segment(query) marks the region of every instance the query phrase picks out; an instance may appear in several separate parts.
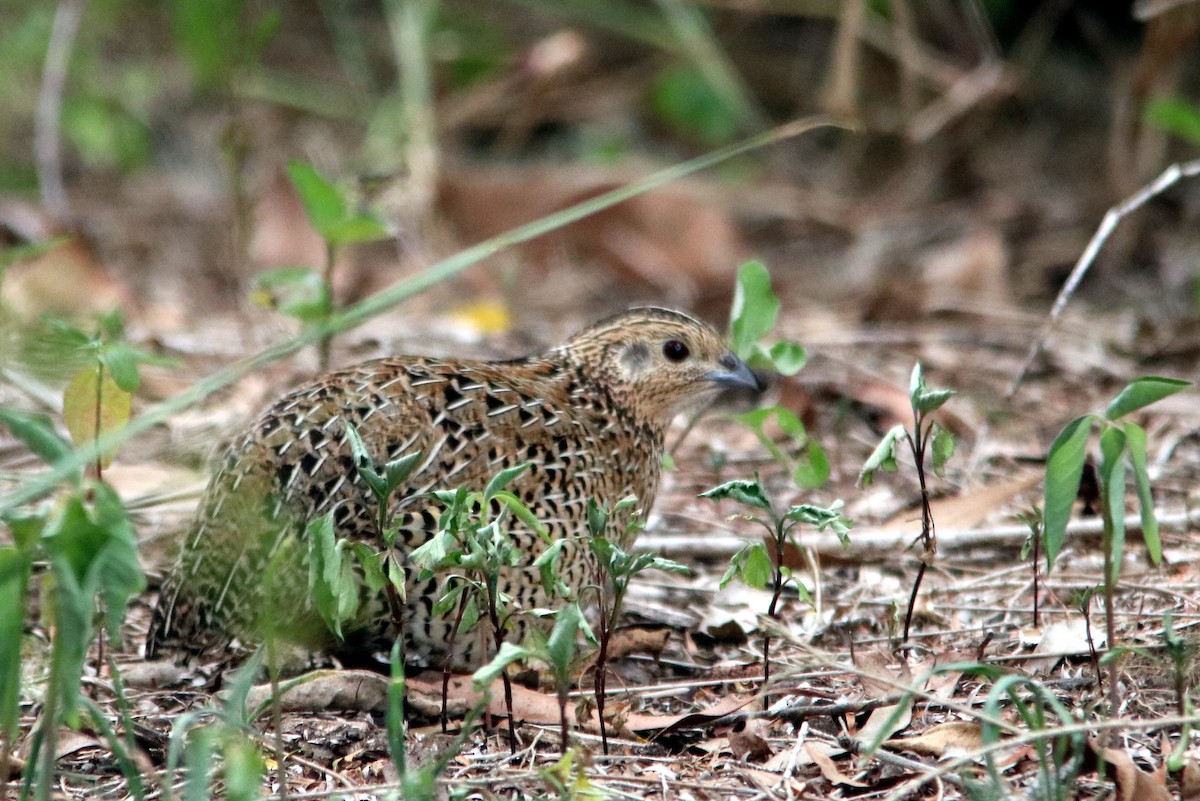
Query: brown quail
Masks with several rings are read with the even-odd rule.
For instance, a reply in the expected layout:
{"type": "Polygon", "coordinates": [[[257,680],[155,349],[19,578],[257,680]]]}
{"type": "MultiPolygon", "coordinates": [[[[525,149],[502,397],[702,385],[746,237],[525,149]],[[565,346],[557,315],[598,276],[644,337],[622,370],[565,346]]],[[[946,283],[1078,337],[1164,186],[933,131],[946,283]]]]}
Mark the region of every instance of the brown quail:
{"type": "MultiPolygon", "coordinates": [[[[588,499],[610,509],[630,494],[648,511],[658,487],[665,430],[680,411],[703,404],[727,387],[758,388],[757,380],[710,326],[674,311],[640,307],[599,322],[545,353],[516,360],[495,362],[403,356],[378,360],[330,373],[287,395],[261,414],[227,449],[208,488],[178,560],[163,585],[145,646],[148,659],[163,652],[221,654],[234,643],[253,644],[260,630],[259,611],[272,609],[324,633],[314,647],[334,646],[309,601],[307,547],[299,541],[306,522],[333,510],[337,536],[379,547],[374,502],[354,466],[344,427],[355,426],[376,464],[420,451],[418,466],[394,495],[391,511],[401,530],[395,544],[402,558],[436,530],[440,506],[427,495],[431,490],[464,487],[478,491],[500,470],[531,461],[531,466],[508,486],[557,539],[585,535],[588,499]],[[281,565],[284,575],[272,575],[270,599],[264,597],[264,573],[281,565]]],[[[443,651],[448,622],[431,615],[438,579],[418,584],[409,570],[404,621],[407,660],[417,664],[435,663],[443,651]]],[[[525,609],[548,604],[533,562],[545,546],[529,529],[511,532],[527,558],[502,576],[499,588],[525,609]]],[[[366,650],[388,647],[395,633],[383,599],[351,626],[346,638],[366,650]]],[[[594,571],[587,547],[568,549],[559,570],[567,585],[579,589],[594,571]]],[[[466,666],[484,661],[477,638],[465,638],[455,659],[466,666]]],[[[623,521],[613,520],[614,530],[624,530],[623,521]]]]}

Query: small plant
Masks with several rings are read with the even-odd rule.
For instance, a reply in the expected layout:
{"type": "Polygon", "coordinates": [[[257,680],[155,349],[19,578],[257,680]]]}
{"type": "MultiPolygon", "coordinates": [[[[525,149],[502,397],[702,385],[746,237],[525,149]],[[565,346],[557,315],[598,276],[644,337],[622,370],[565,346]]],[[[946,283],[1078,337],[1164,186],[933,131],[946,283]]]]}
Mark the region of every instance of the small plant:
{"type": "Polygon", "coordinates": [[[1040,548],[1044,523],[1043,513],[1039,506],[1033,505],[1030,509],[1024,512],[1018,513],[1017,517],[1030,528],[1030,536],[1021,547],[1020,556],[1022,560],[1030,559],[1033,582],[1033,627],[1040,627],[1040,571],[1039,567],[1040,555],[1040,548]]]}
{"type": "MultiPolygon", "coordinates": [[[[92,444],[102,436],[118,431],[128,422],[132,409],[132,394],[139,388],[141,380],[139,363],[167,364],[171,362],[141,351],[124,342],[124,325],[119,314],[109,314],[98,319],[98,333],[89,334],[62,320],[49,320],[52,348],[62,354],[62,362],[74,369],[63,392],[63,422],[77,448],[92,444]]],[[[111,463],[115,453],[99,453],[87,472],[94,478],[101,479],[103,472],[111,463]]]]}
{"type": "Polygon", "coordinates": [[[590,643],[596,644],[596,640],[577,601],[571,601],[560,607],[554,614],[555,623],[548,634],[538,627],[530,628],[523,644],[519,646],[509,642],[503,642],[495,658],[473,674],[473,681],[480,690],[484,690],[499,676],[505,675],[507,667],[516,661],[538,661],[549,667],[555,686],[560,718],[561,751],[565,757],[570,743],[567,713],[569,693],[586,658],[578,649],[578,634],[583,633],[590,643]]]}
{"type": "MultiPolygon", "coordinates": [[[[767,615],[778,621],[778,607],[785,585],[792,584],[804,602],[811,604],[812,600],[803,584],[799,582],[785,562],[785,548],[799,524],[815,525],[819,532],[830,528],[844,544],[848,544],[848,534],[852,522],[840,516],[841,500],[826,508],[805,504],[791,506],[780,514],[776,512],[758,476],[753,481],[737,480],[725,483],[699,495],[714,501],[731,500],[753,511],[736,517],[755,522],[767,531],[770,550],[761,542],[748,542],[735,553],[719,585],[723,589],[737,576],[750,587],[765,589],[770,582],[772,593],[767,615]]],[[[763,643],[764,693],[770,681],[770,634],[765,634],[763,643]]]]}
{"type": "Polygon", "coordinates": [[[319,345],[319,366],[323,372],[329,365],[332,334],[325,330],[336,310],[333,289],[333,274],[338,250],[348,245],[379,241],[389,236],[386,226],[378,215],[354,209],[347,192],[338,188],[307,163],[292,161],[288,166],[289,177],[303,204],[308,220],[325,244],[325,260],[319,272],[305,267],[285,267],[259,275],[253,296],[256,302],[279,310],[305,323],[322,329],[319,345]]]}
{"type": "Polygon", "coordinates": [[[944,466],[955,450],[955,441],[952,434],[929,417],[955,394],[955,390],[931,389],[926,385],[919,362],[911,373],[909,397],[913,416],[913,426],[910,431],[900,423],[887,432],[863,466],[859,476],[859,483],[865,487],[872,484],[876,470],[894,472],[898,469],[897,450],[901,441],[907,441],[917,473],[922,514],[920,540],[922,544],[921,564],[911,592],[904,623],[903,642],[907,643],[916,600],[924,574],[937,553],[936,534],[925,470],[927,457],[931,457],[932,467],[935,475],[942,477],[944,466]]]}
{"type": "MultiPolygon", "coordinates": [[[[587,545],[601,568],[603,580],[592,587],[598,596],[598,653],[595,667],[594,694],[601,733],[603,753],[608,754],[607,728],[605,719],[607,668],[610,642],[622,609],[625,596],[632,578],[645,570],[652,569],[681,573],[691,572],[685,566],[651,553],[628,554],[618,543],[629,541],[644,524],[640,518],[633,519],[625,532],[619,533],[616,542],[608,538],[610,516],[607,510],[589,500],[587,520],[590,537],[587,545]]],[[[616,516],[636,506],[636,498],[629,497],[619,502],[613,511],[616,516]]]]}
{"type": "MultiPolygon", "coordinates": [[[[808,360],[804,348],[793,342],[779,341],[767,347],[762,341],[773,331],[782,305],[772,289],[768,270],[760,261],[748,261],[739,268],[730,318],[730,342],[733,352],[751,366],[787,376],[796,374],[808,360]]],[[[769,406],[738,415],[733,418],[749,427],[776,462],[787,468],[794,482],[800,487],[813,488],[823,485],[829,478],[829,460],[818,442],[809,437],[802,422],[791,410],[780,406],[769,406]],[[765,426],[773,418],[778,428],[792,441],[789,450],[782,449],[767,432],[765,426]]]]}
{"type": "MultiPolygon", "coordinates": [[[[432,611],[435,616],[448,615],[457,609],[455,620],[447,636],[443,691],[443,712],[445,707],[448,672],[453,656],[453,645],[461,627],[468,628],[481,618],[488,620],[494,652],[498,657],[504,644],[514,610],[509,596],[501,592],[499,584],[503,572],[520,564],[524,555],[508,534],[508,519],[510,515],[544,541],[549,541],[545,529],[518,497],[504,488],[528,468],[529,462],[496,473],[482,492],[471,492],[465,488],[430,493],[444,507],[439,519],[439,530],[410,554],[411,563],[419,570],[418,581],[423,583],[437,573],[444,573],[443,590],[432,611]]],[[[510,681],[507,671],[502,669],[500,675],[504,683],[506,707],[508,715],[510,749],[515,753],[516,746],[510,681]]]]}
{"type": "MultiPolygon", "coordinates": [[[[1107,644],[1110,649],[1116,648],[1114,597],[1125,545],[1126,483],[1131,471],[1140,511],[1142,534],[1150,558],[1156,565],[1161,559],[1161,546],[1147,466],[1147,436],[1144,429],[1126,418],[1132,413],[1189,387],[1190,382],[1158,377],[1142,377],[1128,384],[1108,406],[1103,414],[1090,414],[1079,417],[1067,424],[1052,444],[1047,456],[1044,486],[1044,541],[1047,570],[1051,570],[1063,545],[1073,504],[1078,494],[1091,433],[1098,428],[1101,458],[1097,474],[1100,491],[1100,512],[1103,524],[1101,545],[1104,562],[1102,589],[1104,598],[1107,644]]],[[[1114,715],[1119,705],[1117,682],[1109,676],[1110,704],[1114,715]]]]}

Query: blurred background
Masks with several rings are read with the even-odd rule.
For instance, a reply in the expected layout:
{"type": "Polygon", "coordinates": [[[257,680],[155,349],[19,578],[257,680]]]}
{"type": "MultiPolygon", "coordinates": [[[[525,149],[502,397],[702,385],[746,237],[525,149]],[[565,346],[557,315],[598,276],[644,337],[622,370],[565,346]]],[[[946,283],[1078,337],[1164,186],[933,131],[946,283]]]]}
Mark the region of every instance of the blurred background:
{"type": "MultiPolygon", "coordinates": [[[[292,159],[313,165],[354,209],[368,209],[385,222],[389,237],[337,249],[333,303],[342,306],[481,239],[777,124],[814,114],[834,114],[856,130],[824,128],[738,158],[511,250],[406,305],[404,318],[418,331],[431,320],[467,340],[543,323],[533,339],[551,339],[585,319],[640,301],[674,305],[723,321],[739,261],[752,256],[767,262],[784,303],[784,324],[811,341],[862,324],[912,325],[939,315],[967,316],[1024,345],[1106,210],[1176,161],[1193,158],[1200,140],[1197,73],[1200,3],[1175,1],[1124,3],[915,0],[575,0],[355,2],[284,0],[4,0],[0,15],[0,232],[6,268],[0,301],[18,319],[120,306],[130,321],[158,333],[193,332],[259,311],[258,276],[281,267],[321,267],[326,252],[285,169],[292,159]]],[[[1120,225],[1084,284],[1092,302],[1176,320],[1195,317],[1200,186],[1183,181],[1120,225]]]]}

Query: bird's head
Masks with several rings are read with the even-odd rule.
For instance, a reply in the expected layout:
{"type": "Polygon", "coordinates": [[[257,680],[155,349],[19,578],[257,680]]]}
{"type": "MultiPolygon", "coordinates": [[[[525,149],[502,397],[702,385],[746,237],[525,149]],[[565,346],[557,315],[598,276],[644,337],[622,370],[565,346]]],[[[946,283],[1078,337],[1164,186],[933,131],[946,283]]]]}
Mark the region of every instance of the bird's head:
{"type": "Polygon", "coordinates": [[[557,352],[592,381],[608,389],[615,399],[643,419],[664,426],[679,412],[706,404],[725,389],[761,390],[760,381],[744,362],[732,353],[722,336],[712,327],[681,313],[664,309],[648,307],[632,309],[601,321],[571,337],[557,352]]]}

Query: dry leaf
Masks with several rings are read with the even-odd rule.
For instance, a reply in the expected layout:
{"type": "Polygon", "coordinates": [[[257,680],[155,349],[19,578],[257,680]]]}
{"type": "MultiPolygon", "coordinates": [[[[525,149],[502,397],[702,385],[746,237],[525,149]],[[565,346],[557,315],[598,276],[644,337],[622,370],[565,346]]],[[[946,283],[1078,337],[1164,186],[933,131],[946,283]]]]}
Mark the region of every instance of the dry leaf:
{"type": "Polygon", "coordinates": [[[805,743],[804,750],[818,767],[824,777],[833,784],[852,787],[868,787],[868,784],[849,778],[842,773],[832,758],[827,749],[815,747],[816,743],[805,743]]]}
{"type": "Polygon", "coordinates": [[[1093,740],[1090,744],[1094,752],[1104,760],[1105,774],[1116,783],[1116,801],[1172,801],[1172,797],[1165,785],[1165,773],[1148,773],[1140,769],[1125,750],[1114,748],[1098,748],[1097,741],[1093,740]]]}
{"type": "Polygon", "coordinates": [[[889,745],[923,755],[937,757],[959,756],[982,747],[981,729],[978,723],[966,721],[952,721],[936,725],[916,736],[888,740],[889,745]]]}

